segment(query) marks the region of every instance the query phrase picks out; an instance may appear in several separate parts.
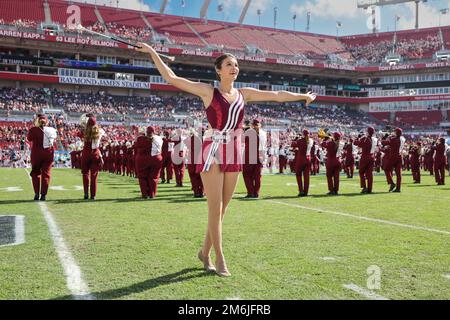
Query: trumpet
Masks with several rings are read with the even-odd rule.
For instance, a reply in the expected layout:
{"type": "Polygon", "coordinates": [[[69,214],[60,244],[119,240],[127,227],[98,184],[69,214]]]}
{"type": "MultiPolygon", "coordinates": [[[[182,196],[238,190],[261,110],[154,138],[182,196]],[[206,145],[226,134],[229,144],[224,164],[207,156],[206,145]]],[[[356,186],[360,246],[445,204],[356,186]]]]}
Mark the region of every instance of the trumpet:
{"type": "Polygon", "coordinates": [[[331,135],[330,135],[323,129],[319,129],[317,134],[319,139],[323,139],[327,138],[329,139],[333,139],[331,135]]]}

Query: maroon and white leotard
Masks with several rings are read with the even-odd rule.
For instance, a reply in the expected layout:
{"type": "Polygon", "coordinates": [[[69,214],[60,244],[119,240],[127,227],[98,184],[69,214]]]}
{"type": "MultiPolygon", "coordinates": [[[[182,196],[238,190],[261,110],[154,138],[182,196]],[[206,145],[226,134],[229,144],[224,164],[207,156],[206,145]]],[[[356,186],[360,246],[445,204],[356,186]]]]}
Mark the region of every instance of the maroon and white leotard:
{"type": "Polygon", "coordinates": [[[212,101],[206,110],[206,114],[210,127],[204,137],[202,147],[202,163],[197,165],[196,169],[197,173],[209,171],[214,162],[219,164],[222,172],[238,172],[242,171],[242,157],[241,142],[242,124],[244,116],[244,99],[242,94],[238,89],[237,97],[231,105],[216,87],[215,87],[212,101]]]}

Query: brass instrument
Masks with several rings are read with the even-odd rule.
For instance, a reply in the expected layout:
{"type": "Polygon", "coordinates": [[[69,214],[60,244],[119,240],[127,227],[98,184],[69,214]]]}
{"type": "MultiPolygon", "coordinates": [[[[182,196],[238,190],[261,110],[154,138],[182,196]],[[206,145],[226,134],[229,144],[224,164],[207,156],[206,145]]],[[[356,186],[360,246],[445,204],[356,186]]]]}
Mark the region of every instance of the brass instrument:
{"type": "Polygon", "coordinates": [[[318,132],[318,137],[319,139],[323,139],[328,138],[328,139],[332,139],[334,138],[323,129],[319,129],[318,132]]]}

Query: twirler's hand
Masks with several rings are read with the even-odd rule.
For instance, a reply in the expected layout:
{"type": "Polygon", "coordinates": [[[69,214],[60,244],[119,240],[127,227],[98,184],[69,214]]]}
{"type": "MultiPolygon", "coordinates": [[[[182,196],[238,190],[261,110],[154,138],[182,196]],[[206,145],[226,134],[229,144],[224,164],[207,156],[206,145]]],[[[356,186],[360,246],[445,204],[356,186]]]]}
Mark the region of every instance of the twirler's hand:
{"type": "Polygon", "coordinates": [[[154,48],[148,44],[146,43],[141,42],[137,43],[137,45],[142,48],[136,48],[136,52],[137,51],[150,54],[154,52],[155,52],[154,48]]]}
{"type": "Polygon", "coordinates": [[[308,106],[316,99],[317,95],[311,91],[306,94],[306,106],[308,106]]]}

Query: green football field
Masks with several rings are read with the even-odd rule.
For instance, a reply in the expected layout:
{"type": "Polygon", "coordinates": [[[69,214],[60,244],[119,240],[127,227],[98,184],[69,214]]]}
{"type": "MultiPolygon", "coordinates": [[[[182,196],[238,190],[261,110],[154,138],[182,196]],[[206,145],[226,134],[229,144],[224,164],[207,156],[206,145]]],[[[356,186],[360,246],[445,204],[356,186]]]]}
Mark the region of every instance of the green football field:
{"type": "Polygon", "coordinates": [[[139,187],[135,179],[102,173],[99,179],[99,190],[96,202],[82,200],[81,172],[69,169],[55,169],[46,204],[32,201],[33,193],[30,180],[25,169],[6,169],[0,169],[0,216],[24,215],[25,243],[13,246],[0,246],[0,299],[72,299],[85,295],[97,299],[263,299],[287,300],[310,299],[450,299],[450,186],[436,186],[432,177],[424,175],[422,185],[412,184],[411,174],[405,174],[402,194],[389,193],[384,176],[377,175],[373,195],[360,195],[359,180],[341,177],[341,196],[326,197],[326,178],[322,175],[312,178],[309,198],[299,198],[294,175],[268,175],[263,177],[262,200],[248,200],[243,198],[246,194],[242,177],[224,222],[224,251],[232,277],[224,278],[203,272],[197,253],[202,244],[207,222],[206,200],[192,198],[190,187],[176,188],[172,185],[160,185],[157,200],[139,201],[139,187]]]}

